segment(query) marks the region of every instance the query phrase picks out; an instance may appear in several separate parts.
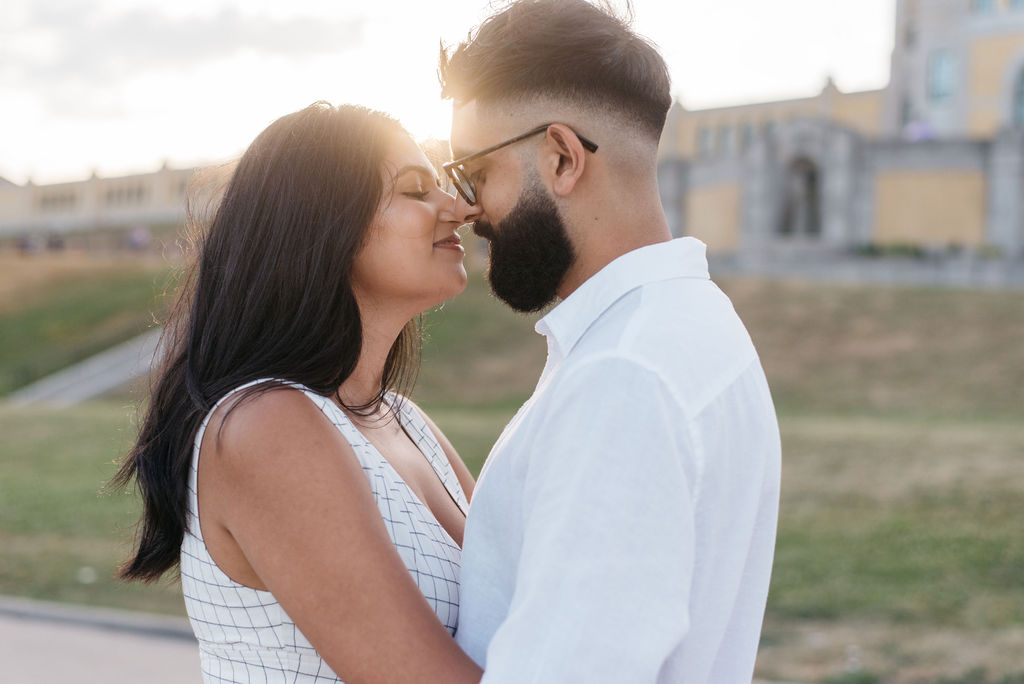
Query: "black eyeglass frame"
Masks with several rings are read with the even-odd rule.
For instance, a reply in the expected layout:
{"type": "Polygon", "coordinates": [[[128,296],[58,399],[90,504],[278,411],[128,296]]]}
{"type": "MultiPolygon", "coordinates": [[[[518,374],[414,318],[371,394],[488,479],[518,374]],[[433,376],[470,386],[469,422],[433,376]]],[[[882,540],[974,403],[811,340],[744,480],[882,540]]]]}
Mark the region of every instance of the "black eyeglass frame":
{"type": "MultiPolygon", "coordinates": [[[[458,192],[467,203],[472,206],[476,204],[477,200],[475,188],[462,167],[466,163],[487,155],[497,150],[539,133],[546,132],[555,122],[545,124],[507,140],[474,153],[459,158],[443,164],[442,167],[458,192]]],[[[598,145],[570,128],[587,151],[594,153],[598,150],[598,145]]]]}

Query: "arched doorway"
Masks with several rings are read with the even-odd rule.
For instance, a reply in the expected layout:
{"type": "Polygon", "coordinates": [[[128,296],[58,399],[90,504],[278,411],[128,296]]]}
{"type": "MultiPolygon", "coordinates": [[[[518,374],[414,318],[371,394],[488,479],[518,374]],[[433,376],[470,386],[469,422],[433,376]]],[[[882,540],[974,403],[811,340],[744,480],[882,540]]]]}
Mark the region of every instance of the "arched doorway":
{"type": "Polygon", "coordinates": [[[816,165],[807,157],[801,157],[794,160],[787,169],[783,191],[782,211],[777,229],[779,235],[787,237],[819,237],[821,232],[820,207],[820,174],[816,165]]]}

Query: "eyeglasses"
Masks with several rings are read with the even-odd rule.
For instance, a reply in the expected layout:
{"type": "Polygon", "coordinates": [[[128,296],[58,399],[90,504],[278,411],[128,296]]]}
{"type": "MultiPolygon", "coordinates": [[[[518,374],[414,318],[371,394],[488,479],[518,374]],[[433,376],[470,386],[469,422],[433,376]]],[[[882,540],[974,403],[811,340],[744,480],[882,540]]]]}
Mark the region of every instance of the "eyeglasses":
{"type": "MultiPolygon", "coordinates": [[[[501,148],[517,142],[529,137],[546,131],[554,123],[547,123],[529,131],[475,153],[453,160],[442,165],[442,167],[463,199],[470,205],[475,205],[477,201],[476,191],[463,166],[468,162],[480,158],[501,148]]],[[[597,151],[598,145],[581,135],[573,131],[585,149],[592,153],[597,151]]]]}

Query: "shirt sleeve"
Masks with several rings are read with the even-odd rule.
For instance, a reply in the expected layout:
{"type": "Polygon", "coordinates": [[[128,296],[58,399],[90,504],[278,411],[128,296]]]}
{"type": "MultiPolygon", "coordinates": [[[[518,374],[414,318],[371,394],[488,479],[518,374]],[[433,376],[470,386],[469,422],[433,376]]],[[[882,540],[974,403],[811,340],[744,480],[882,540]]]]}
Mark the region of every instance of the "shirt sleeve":
{"type": "Polygon", "coordinates": [[[681,409],[656,373],[632,361],[612,357],[583,362],[551,387],[530,459],[523,496],[523,541],[514,594],[507,616],[488,646],[484,684],[655,683],[663,663],[681,643],[689,628],[688,606],[694,557],[694,495],[691,482],[697,460],[681,409]]]}

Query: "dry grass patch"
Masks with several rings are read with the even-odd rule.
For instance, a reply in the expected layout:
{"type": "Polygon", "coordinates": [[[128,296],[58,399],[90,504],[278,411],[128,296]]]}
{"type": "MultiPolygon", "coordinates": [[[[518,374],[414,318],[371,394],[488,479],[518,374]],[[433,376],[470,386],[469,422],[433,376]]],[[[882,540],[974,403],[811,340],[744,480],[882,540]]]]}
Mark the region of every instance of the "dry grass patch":
{"type": "Polygon", "coordinates": [[[749,329],[760,354],[779,407],[822,412],[899,413],[905,415],[1000,416],[1024,419],[1024,318],[1024,299],[1019,292],[981,292],[935,289],[908,289],[735,278],[721,283],[749,329]]]}
{"type": "Polygon", "coordinates": [[[1024,491],[1024,425],[1008,422],[957,422],[940,420],[891,420],[874,418],[801,415],[788,415],[783,418],[784,459],[783,498],[788,510],[794,511],[804,504],[855,498],[879,506],[896,505],[935,494],[961,493],[979,496],[1008,496],[1024,491]]]}
{"type": "Polygon", "coordinates": [[[910,625],[881,620],[845,620],[841,622],[768,619],[758,656],[757,670],[760,677],[787,681],[818,682],[843,673],[877,673],[880,681],[890,684],[926,684],[944,680],[955,681],[966,672],[984,670],[994,681],[1024,672],[1020,654],[1024,652],[1024,627],[1016,626],[1003,629],[955,629],[930,625],[910,625]]]}
{"type": "Polygon", "coordinates": [[[151,255],[104,253],[99,254],[74,251],[24,255],[10,252],[0,252],[0,314],[34,305],[67,283],[136,272],[160,272],[167,268],[167,262],[151,255]]]}

